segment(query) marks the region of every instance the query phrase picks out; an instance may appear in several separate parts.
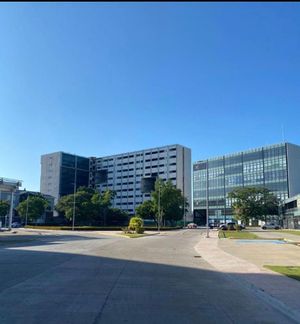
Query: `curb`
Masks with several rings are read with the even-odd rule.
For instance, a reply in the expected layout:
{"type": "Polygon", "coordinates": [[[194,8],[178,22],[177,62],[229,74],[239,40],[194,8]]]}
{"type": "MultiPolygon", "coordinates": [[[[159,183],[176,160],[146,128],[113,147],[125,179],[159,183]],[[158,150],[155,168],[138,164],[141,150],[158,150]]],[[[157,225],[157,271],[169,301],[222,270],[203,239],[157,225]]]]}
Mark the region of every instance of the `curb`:
{"type": "Polygon", "coordinates": [[[235,276],[241,273],[245,274],[250,273],[275,273],[271,271],[262,271],[255,265],[247,261],[241,259],[220,249],[217,245],[219,239],[216,235],[209,238],[202,236],[199,242],[193,248],[201,255],[203,259],[216,269],[220,273],[230,280],[238,284],[240,288],[245,289],[249,292],[253,293],[257,298],[259,298],[268,304],[273,308],[279,311],[290,320],[296,323],[300,323],[300,311],[289,306],[257,285],[249,280],[235,276]],[[226,267],[226,261],[223,265],[222,260],[227,260],[231,257],[230,263],[238,265],[235,268],[231,266],[226,267]],[[249,265],[248,271],[243,271],[243,265],[249,265]],[[201,242],[206,246],[200,248],[201,242]],[[210,244],[204,244],[209,242],[205,240],[210,240],[210,244]],[[218,261],[218,253],[221,255],[218,261]],[[208,251],[209,247],[211,247],[211,251],[208,251]],[[238,270],[235,274],[233,270],[238,270]],[[236,261],[240,260],[240,264],[236,261]],[[252,272],[249,272],[250,268],[252,272]]]}

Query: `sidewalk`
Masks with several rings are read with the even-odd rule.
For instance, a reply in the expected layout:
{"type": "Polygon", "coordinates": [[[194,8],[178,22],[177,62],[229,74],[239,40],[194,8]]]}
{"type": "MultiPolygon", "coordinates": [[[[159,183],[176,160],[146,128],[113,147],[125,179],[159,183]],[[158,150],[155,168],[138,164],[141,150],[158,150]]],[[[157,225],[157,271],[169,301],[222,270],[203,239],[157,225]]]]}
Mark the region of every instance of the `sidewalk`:
{"type": "MultiPolygon", "coordinates": [[[[300,323],[300,282],[264,268],[259,264],[254,264],[252,255],[252,260],[245,255],[241,258],[234,255],[235,250],[229,246],[235,244],[237,240],[219,239],[217,231],[210,231],[210,237],[206,239],[206,233],[203,233],[199,242],[195,247],[196,251],[200,254],[202,258],[212,265],[218,271],[224,273],[227,277],[246,289],[251,291],[255,296],[264,300],[283,313],[288,316],[296,322],[300,323]],[[220,242],[227,247],[226,252],[220,247],[220,242]]],[[[264,244],[256,244],[256,248],[260,251],[260,257],[267,253],[269,247],[264,244]]],[[[300,251],[299,247],[290,246],[300,251]]],[[[285,244],[287,249],[289,244],[285,244]]]]}

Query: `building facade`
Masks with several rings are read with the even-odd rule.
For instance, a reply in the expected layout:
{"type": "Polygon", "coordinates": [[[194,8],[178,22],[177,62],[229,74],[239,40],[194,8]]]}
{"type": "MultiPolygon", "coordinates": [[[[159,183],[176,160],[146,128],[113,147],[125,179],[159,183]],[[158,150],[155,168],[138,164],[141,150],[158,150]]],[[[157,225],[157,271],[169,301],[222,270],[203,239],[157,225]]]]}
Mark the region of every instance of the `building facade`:
{"type": "Polygon", "coordinates": [[[285,200],[281,206],[281,210],[282,224],[284,228],[295,229],[300,229],[300,194],[297,195],[289,198],[285,200]]]}
{"type": "Polygon", "coordinates": [[[159,147],[150,149],[104,157],[91,159],[90,185],[96,188],[101,192],[107,189],[115,190],[116,194],[113,203],[113,207],[122,209],[133,215],[136,207],[145,201],[150,199],[150,193],[141,193],[141,178],[146,177],[157,176],[163,180],[171,180],[176,187],[181,190],[183,195],[189,200],[189,206],[191,206],[191,149],[178,145],[169,145],[171,146],[159,147]],[[95,174],[98,172],[101,184],[96,184],[95,174]],[[106,171],[108,177],[104,176],[106,171]]]}
{"type": "Polygon", "coordinates": [[[89,186],[89,158],[79,156],[62,152],[54,152],[56,153],[46,154],[41,156],[41,167],[40,190],[42,194],[53,196],[55,199],[54,203],[56,204],[59,198],[62,196],[73,193],[75,189],[81,186],[89,186]]]}
{"type": "Polygon", "coordinates": [[[270,189],[281,201],[300,192],[300,174],[299,170],[300,162],[300,147],[296,145],[288,143],[282,143],[269,146],[267,146],[210,159],[199,161],[193,164],[193,195],[194,221],[200,225],[206,224],[206,215],[208,210],[209,222],[221,223],[231,220],[233,216],[231,205],[231,201],[227,196],[229,192],[239,187],[254,186],[261,186],[270,189]]]}
{"type": "Polygon", "coordinates": [[[6,215],[0,215],[0,230],[2,227],[6,227],[10,229],[12,224],[14,214],[14,210],[16,199],[15,200],[16,192],[22,184],[22,181],[20,180],[11,179],[0,177],[0,201],[7,201],[10,205],[9,209],[9,213],[6,215]]]}
{"type": "MultiPolygon", "coordinates": [[[[191,211],[191,150],[181,145],[170,145],[166,146],[103,157],[91,157],[89,158],[77,157],[77,167],[76,164],[76,156],[60,152],[43,155],[41,158],[41,192],[55,197],[57,201],[61,196],[75,192],[74,191],[75,170],[77,170],[77,187],[81,185],[88,186],[95,188],[102,192],[108,189],[114,190],[116,195],[112,202],[113,207],[122,209],[130,214],[134,214],[136,207],[145,201],[150,199],[150,194],[143,194],[141,191],[141,179],[144,177],[150,177],[154,175],[164,180],[171,180],[176,187],[181,190],[183,194],[188,200],[191,211]]],[[[190,212],[186,214],[186,220],[192,220],[192,214],[190,212]]]]}

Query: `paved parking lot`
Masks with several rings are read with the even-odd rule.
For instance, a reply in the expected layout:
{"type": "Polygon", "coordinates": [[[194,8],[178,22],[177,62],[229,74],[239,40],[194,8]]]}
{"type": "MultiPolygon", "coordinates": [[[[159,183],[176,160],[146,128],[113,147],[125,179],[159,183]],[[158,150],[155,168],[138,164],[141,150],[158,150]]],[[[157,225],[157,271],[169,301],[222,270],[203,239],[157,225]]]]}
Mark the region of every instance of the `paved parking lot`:
{"type": "MultiPolygon", "coordinates": [[[[203,237],[197,247],[198,252],[212,265],[218,270],[223,273],[227,273],[230,278],[253,291],[257,298],[261,298],[275,306],[283,312],[292,315],[296,322],[300,323],[300,282],[264,268],[263,265],[285,265],[300,266],[300,247],[292,244],[276,244],[275,239],[271,243],[260,240],[254,240],[244,243],[249,240],[223,239],[218,239],[218,235],[217,231],[210,231],[210,238],[203,237]]],[[[265,232],[260,235],[270,237],[280,234],[278,233],[265,232]]]]}
{"type": "Polygon", "coordinates": [[[46,323],[85,323],[176,323],[294,323],[291,318],[279,309],[262,299],[258,299],[256,295],[218,271],[193,249],[201,240],[201,230],[182,230],[136,239],[129,239],[92,233],[55,233],[32,235],[35,240],[24,242],[0,245],[0,324],[46,323]]]}

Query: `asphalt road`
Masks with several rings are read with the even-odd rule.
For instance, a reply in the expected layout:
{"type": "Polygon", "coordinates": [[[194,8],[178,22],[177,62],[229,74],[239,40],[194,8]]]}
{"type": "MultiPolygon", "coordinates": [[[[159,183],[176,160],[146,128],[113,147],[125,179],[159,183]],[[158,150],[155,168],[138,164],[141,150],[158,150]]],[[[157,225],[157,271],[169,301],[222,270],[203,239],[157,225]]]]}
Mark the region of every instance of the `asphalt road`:
{"type": "Polygon", "coordinates": [[[285,316],[265,302],[254,297],[250,291],[233,281],[225,275],[216,271],[197,254],[194,247],[199,241],[201,230],[182,230],[137,239],[133,239],[87,234],[74,235],[70,234],[42,235],[31,240],[29,235],[20,243],[13,242],[0,245],[0,324],[31,323],[45,324],[52,323],[92,323],[227,323],[291,323],[285,316]]]}

